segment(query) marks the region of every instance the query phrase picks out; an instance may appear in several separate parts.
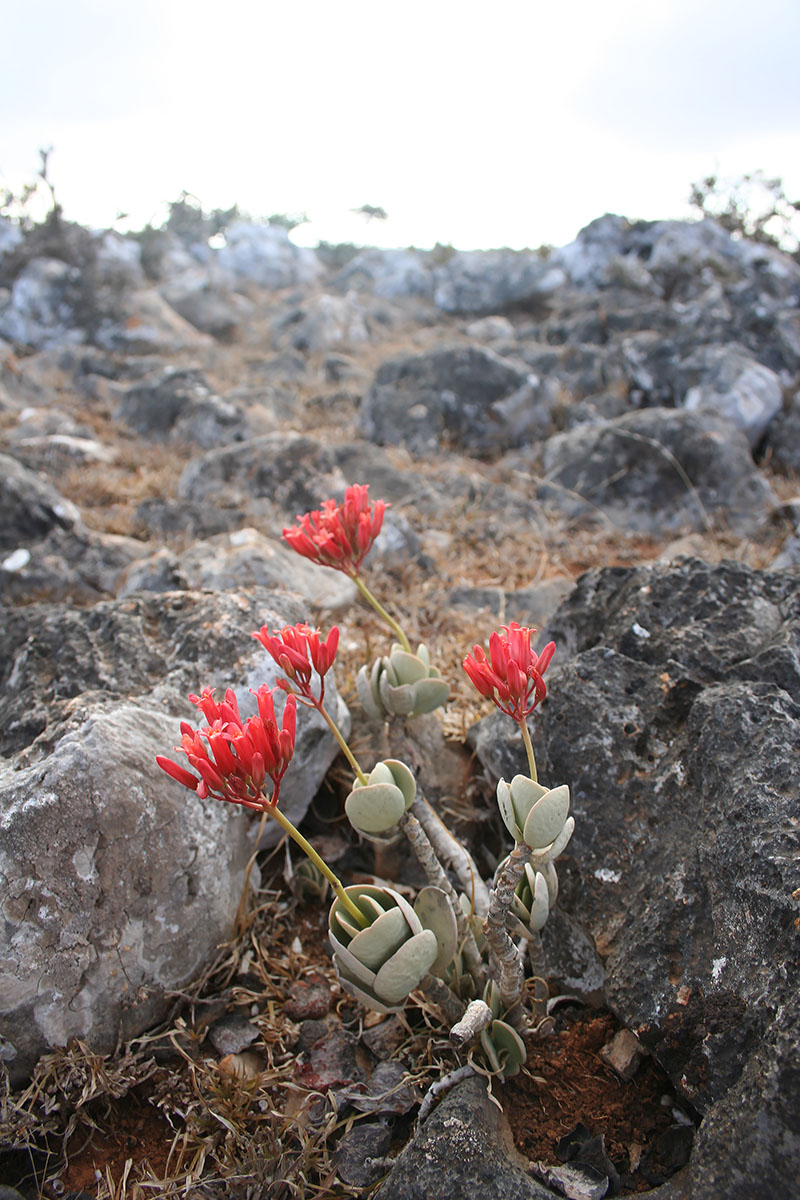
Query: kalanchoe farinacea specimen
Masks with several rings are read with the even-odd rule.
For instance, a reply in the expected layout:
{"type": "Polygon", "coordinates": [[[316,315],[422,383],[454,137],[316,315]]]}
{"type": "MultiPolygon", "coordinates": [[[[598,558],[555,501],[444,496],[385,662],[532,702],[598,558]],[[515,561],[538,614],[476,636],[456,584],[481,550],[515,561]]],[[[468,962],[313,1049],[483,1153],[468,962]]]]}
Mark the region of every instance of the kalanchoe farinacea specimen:
{"type": "Polygon", "coordinates": [[[539,784],[527,718],[547,695],[543,677],[556,649],[552,641],[538,654],[530,647],[534,629],[513,622],[490,636],[488,656],[478,644],[464,660],[463,667],[476,688],[519,725],[529,764],[530,776],[516,775],[509,784],[500,779],[497,786],[498,804],[503,821],[514,839],[514,849],[498,869],[484,928],[497,969],[500,999],[513,1025],[522,1019],[520,1000],[524,976],[522,955],[508,934],[508,928],[519,934],[521,921],[527,938],[536,944],[531,951],[540,977],[544,971],[539,934],[558,892],[553,860],[563,851],[571,836],[575,821],[569,815],[569,790],[565,785],[551,790],[539,784]]]}
{"type": "Polygon", "coordinates": [[[431,666],[429,651],[423,643],[419,645],[415,655],[398,643],[394,643],[389,655],[377,659],[370,668],[365,665],[359,670],[356,681],[358,695],[366,714],[374,720],[381,720],[388,716],[412,717],[432,712],[446,702],[449,696],[449,685],[442,679],[438,670],[431,666]]]}
{"type": "MultiPolygon", "coordinates": [[[[454,855],[455,840],[423,799],[412,771],[398,759],[386,759],[365,773],[325,706],[325,683],[340,644],[338,627],[326,635],[303,622],[273,630],[266,626],[253,634],[285,675],[276,686],[287,694],[282,724],[276,721],[272,690],[264,686],[257,691],[258,714],[243,722],[232,690],[217,704],[210,689],[192,699],[209,723],[198,729],[183,723],[181,749],[195,773],[162,756],[157,762],[175,780],[199,794],[253,808],[274,819],[307,854],[309,863],[293,873],[297,889],[321,899],[328,884],[336,894],[329,916],[330,939],[341,984],[357,999],[381,1012],[398,1011],[420,985],[459,1035],[454,1044],[471,1047],[493,1074],[510,1075],[525,1061],[524,1032],[532,1030],[522,1005],[524,970],[522,950],[508,933],[526,939],[533,969],[533,1013],[540,1025],[547,994],[539,933],[556,899],[558,884],[554,862],[569,840],[573,828],[567,787],[548,789],[539,783],[527,719],[546,696],[544,674],[556,649],[551,642],[538,654],[530,648],[533,630],[513,622],[490,636],[488,653],[476,645],[463,666],[478,691],[519,724],[531,773],[498,782],[499,812],[516,845],[498,869],[491,894],[467,851],[454,855]],[[331,729],[356,776],[344,807],[352,826],[364,837],[380,842],[404,834],[429,881],[412,904],[394,887],[362,884],[346,888],[278,807],[280,785],[293,753],[297,704],[317,710],[331,729]],[[470,899],[458,895],[442,862],[450,866],[470,899]],[[470,1000],[470,1020],[461,1021],[470,1000]]],[[[342,504],[331,499],[283,532],[288,544],[310,560],[347,574],[399,638],[388,654],[358,674],[358,693],[369,717],[412,716],[431,711],[447,699],[448,686],[432,665],[424,644],[414,653],[398,623],[382,608],[360,577],[361,566],[382,526],[386,503],[369,501],[367,486],[348,487],[342,504]]]]}

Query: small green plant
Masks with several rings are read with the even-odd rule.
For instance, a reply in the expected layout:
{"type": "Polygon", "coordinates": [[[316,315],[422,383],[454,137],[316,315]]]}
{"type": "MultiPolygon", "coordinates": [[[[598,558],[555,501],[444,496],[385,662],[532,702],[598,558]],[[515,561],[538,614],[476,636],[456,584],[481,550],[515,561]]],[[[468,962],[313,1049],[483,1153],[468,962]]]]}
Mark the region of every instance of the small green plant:
{"type": "MultiPolygon", "coordinates": [[[[218,703],[209,689],[190,698],[206,719],[205,727],[182,723],[180,751],[186,755],[191,770],[161,755],[156,761],[169,776],[198,794],[251,808],[276,821],[309,858],[301,882],[305,894],[322,898],[327,885],[335,893],[328,921],[334,961],[342,987],[364,1005],[382,1013],[399,1012],[417,987],[427,991],[474,1069],[504,1077],[517,1071],[526,1058],[525,1039],[545,1022],[547,993],[540,933],[557,898],[558,886],[555,862],[573,834],[569,790],[564,784],[550,790],[539,782],[528,720],[546,694],[544,675],[556,649],[552,642],[537,654],[531,647],[532,630],[512,622],[490,636],[487,651],[477,644],[462,664],[473,686],[519,726],[528,761],[528,772],[497,783],[499,813],[514,843],[490,885],[481,879],[473,858],[424,802],[414,772],[398,759],[385,759],[365,771],[325,705],[325,680],[336,658],[340,633],[335,626],[326,636],[302,623],[274,631],[265,626],[253,634],[283,673],[276,689],[257,689],[257,714],[243,721],[232,690],[218,703]],[[280,787],[294,750],[298,708],[311,707],[322,715],[355,774],[344,812],[362,837],[379,843],[404,834],[429,880],[412,902],[388,883],[345,886],[279,807],[280,787]],[[278,688],[287,694],[279,727],[273,697],[278,688]],[[526,955],[531,960],[532,986],[526,986],[526,955]]],[[[282,531],[287,544],[310,561],[346,574],[397,638],[390,651],[358,674],[358,693],[368,720],[429,713],[446,702],[450,688],[432,665],[425,645],[413,651],[404,630],[374,595],[361,574],[363,563],[381,530],[387,504],[370,501],[366,485],[348,487],[342,503],[330,500],[282,531]]]]}

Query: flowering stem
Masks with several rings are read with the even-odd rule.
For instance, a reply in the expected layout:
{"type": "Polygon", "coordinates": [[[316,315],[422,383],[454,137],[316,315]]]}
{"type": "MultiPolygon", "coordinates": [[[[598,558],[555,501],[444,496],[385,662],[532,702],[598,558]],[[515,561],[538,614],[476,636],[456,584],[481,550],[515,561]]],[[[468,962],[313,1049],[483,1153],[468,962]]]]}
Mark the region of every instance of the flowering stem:
{"type": "Polygon", "coordinates": [[[349,747],[344,737],[333,719],[327,711],[321,701],[314,703],[314,706],[324,719],[335,738],[362,786],[366,786],[369,781],[349,747]]]}
{"type": "Polygon", "coordinates": [[[406,635],[398,623],[394,620],[369,589],[360,576],[356,574],[351,577],[361,593],[368,602],[397,635],[405,651],[411,653],[411,647],[406,635]]]}
{"type": "Polygon", "coordinates": [[[358,907],[347,894],[339,879],[330,869],[313,847],[288,818],[276,807],[266,809],[269,814],[301,848],[308,857],[327,879],[340,901],[361,928],[365,928],[370,923],[358,907]]]}
{"type": "Polygon", "coordinates": [[[538,782],[538,777],[534,753],[526,719],[523,717],[519,723],[528,759],[530,776],[533,782],[538,782]]]}

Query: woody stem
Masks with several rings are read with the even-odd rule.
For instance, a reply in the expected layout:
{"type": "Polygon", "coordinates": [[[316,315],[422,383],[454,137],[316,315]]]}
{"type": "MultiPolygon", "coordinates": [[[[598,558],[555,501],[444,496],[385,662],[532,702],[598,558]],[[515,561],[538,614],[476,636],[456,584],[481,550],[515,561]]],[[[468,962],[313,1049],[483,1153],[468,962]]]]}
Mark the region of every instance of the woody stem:
{"type": "Polygon", "coordinates": [[[411,647],[406,635],[398,623],[394,620],[369,589],[360,576],[356,574],[351,577],[359,590],[366,600],[397,635],[405,652],[411,653],[411,647]]]}

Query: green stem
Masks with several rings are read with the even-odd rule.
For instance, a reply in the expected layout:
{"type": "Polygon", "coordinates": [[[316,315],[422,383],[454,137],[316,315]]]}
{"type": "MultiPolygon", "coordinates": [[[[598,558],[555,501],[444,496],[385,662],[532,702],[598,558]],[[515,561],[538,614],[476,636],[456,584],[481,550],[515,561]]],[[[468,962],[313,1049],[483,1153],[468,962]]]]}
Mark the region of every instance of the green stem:
{"type": "Polygon", "coordinates": [[[534,753],[526,719],[524,717],[519,723],[528,759],[530,773],[530,777],[534,782],[538,782],[538,777],[534,753]]]}
{"type": "Polygon", "coordinates": [[[340,901],[361,928],[365,928],[369,923],[366,917],[347,894],[341,882],[307,840],[277,806],[266,810],[270,815],[300,847],[308,857],[327,879],[340,901]]]}
{"type": "Polygon", "coordinates": [[[314,706],[324,719],[335,738],[362,786],[366,786],[369,781],[349,747],[340,730],[321,702],[315,702],[314,706]]]}
{"type": "Polygon", "coordinates": [[[361,593],[368,602],[397,635],[404,650],[408,653],[412,653],[410,644],[406,635],[398,623],[394,620],[369,589],[359,575],[350,576],[361,593]]]}

